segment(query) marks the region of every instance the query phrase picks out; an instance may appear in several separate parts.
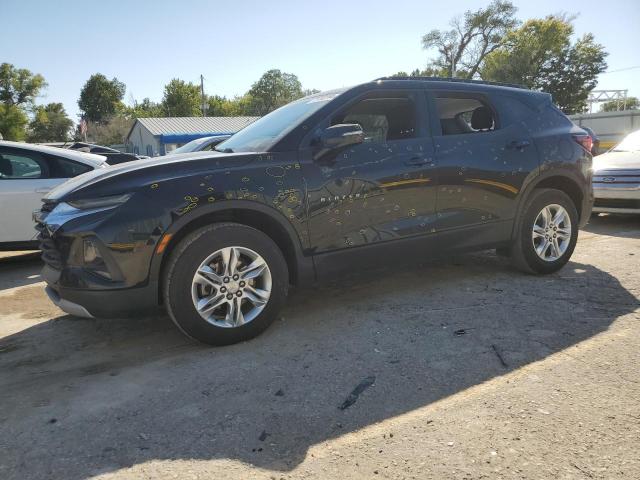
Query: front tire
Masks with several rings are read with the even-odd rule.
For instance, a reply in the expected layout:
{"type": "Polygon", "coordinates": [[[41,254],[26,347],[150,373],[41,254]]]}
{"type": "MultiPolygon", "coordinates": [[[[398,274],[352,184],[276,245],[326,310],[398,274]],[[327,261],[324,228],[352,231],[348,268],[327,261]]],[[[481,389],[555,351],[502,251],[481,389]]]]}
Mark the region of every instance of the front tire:
{"type": "Polygon", "coordinates": [[[578,235],[578,215],[575,205],[568,195],[559,190],[551,189],[536,189],[528,200],[523,210],[523,214],[520,220],[516,239],[511,251],[511,261],[519,269],[528,273],[545,274],[554,273],[563,267],[569,260],[575,248],[578,235]]]}
{"type": "Polygon", "coordinates": [[[232,223],[220,223],[204,227],[189,234],[177,245],[170,257],[164,282],[164,298],[167,310],[174,323],[188,336],[210,345],[227,345],[250,339],[260,334],[274,321],[286,298],[289,284],[287,264],[281,251],[267,235],[249,226],[232,223]]]}

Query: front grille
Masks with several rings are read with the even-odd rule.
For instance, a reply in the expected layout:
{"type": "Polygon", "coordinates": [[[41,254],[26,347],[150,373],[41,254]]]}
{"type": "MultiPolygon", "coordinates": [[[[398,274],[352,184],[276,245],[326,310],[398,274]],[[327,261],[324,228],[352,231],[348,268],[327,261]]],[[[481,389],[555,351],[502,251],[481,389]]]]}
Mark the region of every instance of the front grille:
{"type": "Polygon", "coordinates": [[[596,198],[594,204],[595,207],[610,208],[619,208],[640,209],[640,200],[628,199],[616,199],[596,198]]]}
{"type": "MultiPolygon", "coordinates": [[[[53,268],[58,270],[62,269],[62,255],[55,241],[42,221],[37,221],[35,228],[39,232],[37,238],[39,242],[39,247],[41,251],[41,257],[44,262],[53,268]]],[[[45,202],[41,209],[41,213],[49,213],[55,207],[55,203],[45,202]]]]}

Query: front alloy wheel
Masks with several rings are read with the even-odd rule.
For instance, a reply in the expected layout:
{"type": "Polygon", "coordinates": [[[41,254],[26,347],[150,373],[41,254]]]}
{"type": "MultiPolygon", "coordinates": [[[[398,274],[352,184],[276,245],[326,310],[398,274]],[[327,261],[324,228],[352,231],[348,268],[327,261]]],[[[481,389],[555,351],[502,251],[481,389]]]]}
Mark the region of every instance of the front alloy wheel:
{"type": "Polygon", "coordinates": [[[271,294],[272,283],[271,272],[265,260],[257,253],[251,249],[237,246],[233,246],[220,249],[208,256],[199,266],[193,278],[191,290],[194,306],[202,318],[213,325],[225,328],[232,328],[241,326],[254,320],[265,307],[271,294]]]}
{"type": "Polygon", "coordinates": [[[288,266],[282,252],[271,238],[264,233],[250,226],[234,223],[216,223],[188,233],[172,251],[165,270],[163,296],[168,313],[176,325],[187,335],[200,341],[214,345],[226,345],[250,339],[263,331],[274,321],[286,298],[289,284],[288,266]]]}

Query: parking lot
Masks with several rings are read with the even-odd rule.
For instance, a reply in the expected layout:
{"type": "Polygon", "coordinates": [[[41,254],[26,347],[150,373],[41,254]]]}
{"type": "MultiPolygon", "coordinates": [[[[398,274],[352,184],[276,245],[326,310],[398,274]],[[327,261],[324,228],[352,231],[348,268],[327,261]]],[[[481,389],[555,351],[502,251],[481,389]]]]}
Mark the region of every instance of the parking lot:
{"type": "Polygon", "coordinates": [[[113,320],[77,319],[64,314],[47,300],[40,280],[38,256],[6,254],[0,260],[0,479],[170,478],[476,478],[640,478],[640,273],[640,221],[639,217],[595,216],[581,235],[572,261],[559,273],[546,277],[524,276],[491,252],[461,256],[400,271],[381,270],[372,275],[347,278],[313,289],[294,292],[280,319],[265,333],[251,342],[212,349],[187,340],[165,316],[113,320]]]}

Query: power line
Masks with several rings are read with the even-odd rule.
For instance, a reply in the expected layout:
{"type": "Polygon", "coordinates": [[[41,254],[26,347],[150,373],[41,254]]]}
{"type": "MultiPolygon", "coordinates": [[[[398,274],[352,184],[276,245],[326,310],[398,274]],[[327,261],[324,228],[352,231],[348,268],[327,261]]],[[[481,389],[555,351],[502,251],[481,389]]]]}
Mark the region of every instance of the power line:
{"type": "Polygon", "coordinates": [[[602,74],[614,73],[619,72],[631,70],[640,68],[640,64],[639,66],[626,67],[626,68],[619,69],[602,72],[602,74]]]}

